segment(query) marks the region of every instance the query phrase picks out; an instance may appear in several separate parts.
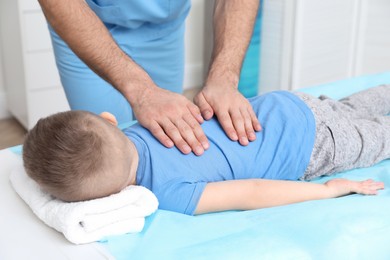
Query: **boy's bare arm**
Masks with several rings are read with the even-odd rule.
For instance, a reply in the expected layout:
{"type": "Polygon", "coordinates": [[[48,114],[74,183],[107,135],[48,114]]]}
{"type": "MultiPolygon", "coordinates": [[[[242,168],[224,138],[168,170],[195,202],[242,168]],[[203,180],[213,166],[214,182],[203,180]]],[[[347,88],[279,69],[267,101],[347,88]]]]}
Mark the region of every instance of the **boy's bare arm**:
{"type": "Polygon", "coordinates": [[[295,181],[268,180],[260,179],[249,179],[247,180],[237,180],[208,183],[201,197],[196,209],[195,214],[201,214],[211,212],[230,210],[246,210],[264,208],[289,204],[313,200],[333,198],[355,193],[370,195],[376,194],[377,190],[385,188],[383,182],[376,182],[372,180],[358,181],[352,181],[344,179],[337,179],[331,180],[323,184],[295,181]]]}

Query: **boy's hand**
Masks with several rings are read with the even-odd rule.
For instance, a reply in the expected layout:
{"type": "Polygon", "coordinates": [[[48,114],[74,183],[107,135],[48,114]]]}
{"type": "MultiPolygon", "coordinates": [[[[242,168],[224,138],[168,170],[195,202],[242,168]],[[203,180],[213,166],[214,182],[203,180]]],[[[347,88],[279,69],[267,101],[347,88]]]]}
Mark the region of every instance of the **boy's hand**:
{"type": "Polygon", "coordinates": [[[384,182],[377,182],[371,179],[366,180],[362,181],[355,181],[344,179],[332,179],[324,184],[330,189],[332,197],[337,197],[347,195],[351,193],[356,193],[366,195],[376,195],[378,190],[384,189],[384,182]]]}

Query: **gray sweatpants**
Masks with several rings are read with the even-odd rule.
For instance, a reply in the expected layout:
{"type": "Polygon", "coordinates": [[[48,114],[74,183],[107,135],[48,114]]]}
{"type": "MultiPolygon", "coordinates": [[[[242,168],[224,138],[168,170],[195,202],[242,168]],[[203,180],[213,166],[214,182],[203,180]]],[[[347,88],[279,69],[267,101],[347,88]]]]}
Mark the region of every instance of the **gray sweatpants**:
{"type": "Polygon", "coordinates": [[[309,164],[302,178],[304,180],[309,180],[322,175],[330,175],[334,173],[355,168],[368,167],[374,164],[390,157],[390,116],[386,116],[390,111],[390,85],[383,85],[360,92],[338,101],[322,95],[318,98],[302,93],[295,93],[312,109],[316,123],[316,137],[314,146],[309,164]]]}

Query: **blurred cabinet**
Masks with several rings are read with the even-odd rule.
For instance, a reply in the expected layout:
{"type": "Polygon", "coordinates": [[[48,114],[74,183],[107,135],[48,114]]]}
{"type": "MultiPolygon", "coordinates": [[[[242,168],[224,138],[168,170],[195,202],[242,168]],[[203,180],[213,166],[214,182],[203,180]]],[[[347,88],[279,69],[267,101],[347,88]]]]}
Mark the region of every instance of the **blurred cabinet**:
{"type": "Polygon", "coordinates": [[[33,127],[38,119],[56,112],[70,109],[60,82],[51,45],[51,41],[44,16],[37,1],[35,0],[0,0],[0,17],[4,74],[4,82],[7,94],[8,108],[11,114],[17,118],[27,129],[33,127]]]}
{"type": "Polygon", "coordinates": [[[263,0],[263,21],[261,59],[260,88],[262,92],[278,89],[285,89],[289,90],[316,85],[356,76],[390,71],[390,0],[384,0],[296,0],[263,0]]]}

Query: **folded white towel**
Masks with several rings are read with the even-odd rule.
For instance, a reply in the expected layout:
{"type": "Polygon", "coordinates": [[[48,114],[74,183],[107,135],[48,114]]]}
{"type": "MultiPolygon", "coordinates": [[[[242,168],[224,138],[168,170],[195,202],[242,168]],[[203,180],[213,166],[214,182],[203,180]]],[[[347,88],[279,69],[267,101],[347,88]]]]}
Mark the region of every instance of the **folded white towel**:
{"type": "Polygon", "coordinates": [[[106,236],[128,233],[140,232],[143,228],[145,221],[145,217],[155,212],[158,206],[158,201],[154,194],[147,189],[141,186],[129,186],[119,193],[103,198],[80,202],[64,202],[54,198],[49,194],[41,190],[38,184],[27,175],[22,165],[20,165],[10,174],[10,180],[15,190],[24,201],[29,205],[32,210],[44,223],[62,233],[71,242],[77,244],[87,243],[100,240],[106,236]]]}

